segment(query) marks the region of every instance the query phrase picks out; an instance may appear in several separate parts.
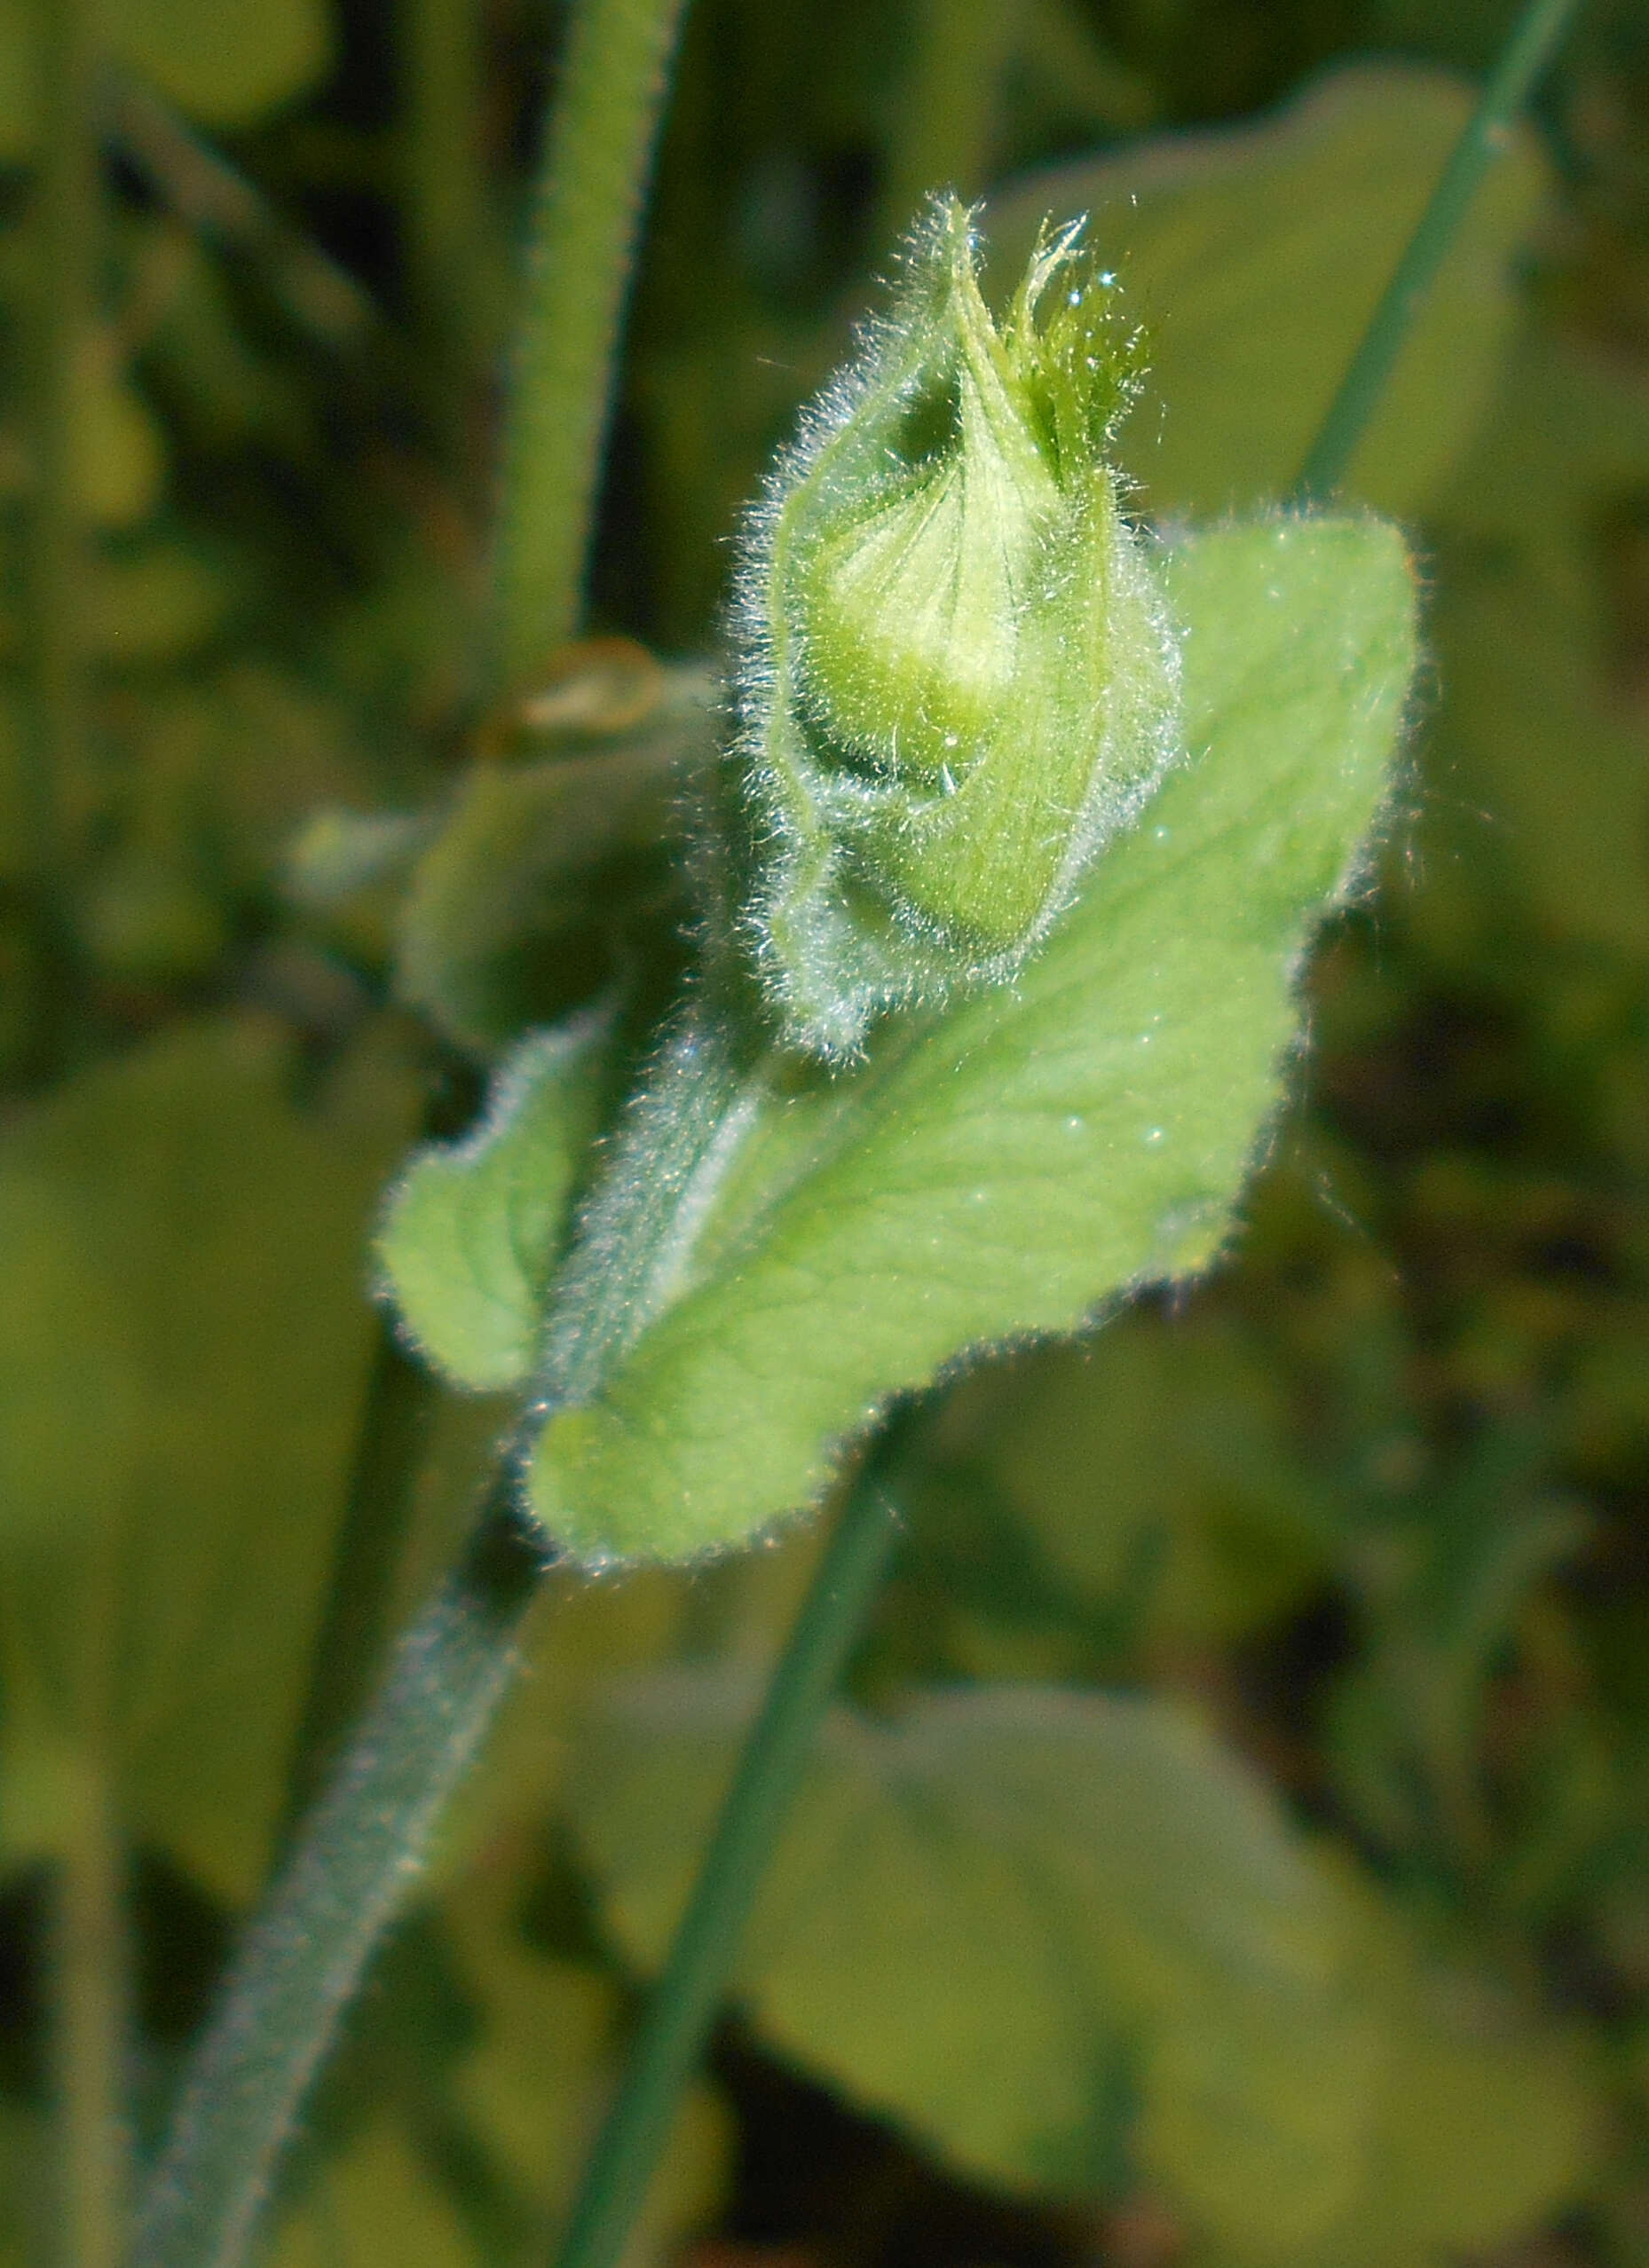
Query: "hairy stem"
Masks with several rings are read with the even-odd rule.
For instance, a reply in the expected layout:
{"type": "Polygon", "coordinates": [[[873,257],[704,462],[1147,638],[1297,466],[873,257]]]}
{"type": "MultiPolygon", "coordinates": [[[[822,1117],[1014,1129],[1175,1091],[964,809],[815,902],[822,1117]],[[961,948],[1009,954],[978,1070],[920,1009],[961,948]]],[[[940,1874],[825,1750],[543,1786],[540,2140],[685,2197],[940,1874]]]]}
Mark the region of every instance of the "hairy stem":
{"type": "Polygon", "coordinates": [[[1530,0],[1484,89],[1477,108],[1455,148],[1359,344],[1299,474],[1290,500],[1300,504],[1329,497],[1342,484],[1376,409],[1424,296],[1433,281],[1484,175],[1505,146],[1507,135],[1577,10],[1579,0],[1530,0]]]}
{"type": "Polygon", "coordinates": [[[394,1580],[409,1526],[417,1475],[439,1391],[432,1374],[402,1349],[386,1313],[379,1319],[347,1496],[289,1773],[283,1842],[317,1795],[341,1742],[367,1699],[379,1672],[389,1632],[387,1618],[394,1580]]]}
{"type": "Polygon", "coordinates": [[[618,340],[667,75],[684,0],[580,0],[570,26],[531,245],[527,294],[507,430],[494,570],[494,669],[501,688],[519,683],[576,629],[618,340]]]}
{"type": "Polygon", "coordinates": [[[801,1776],[813,1735],[875,1597],[896,1532],[896,1513],[885,1477],[888,1435],[849,1494],[776,1668],[761,1710],[750,1734],[614,2104],[586,2165],[555,2268],[614,2268],[645,2194],[684,2086],[698,2060],[734,1963],[742,1930],[801,1776]]]}
{"type": "Polygon", "coordinates": [[[399,1642],[382,1689],[234,1961],[186,2076],[168,2144],[142,2202],[131,2268],[236,2268],[243,2260],[276,2163],[302,2099],[375,1946],[416,1877],[446,1803],[470,1760],[513,1674],[516,1634],[550,1556],[543,1533],[515,1510],[514,1459],[506,1454],[465,1558],[399,1642]]]}
{"type": "Polygon", "coordinates": [[[37,194],[34,256],[36,474],[31,553],[35,701],[24,782],[29,870],[39,970],[33,1051],[37,1071],[49,1074],[62,1061],[76,977],[70,904],[72,877],[63,819],[63,786],[84,768],[88,665],[84,645],[84,535],[79,491],[80,409],[94,321],[99,192],[96,83],[98,61],[93,0],[58,0],[43,14],[43,156],[37,194]]]}

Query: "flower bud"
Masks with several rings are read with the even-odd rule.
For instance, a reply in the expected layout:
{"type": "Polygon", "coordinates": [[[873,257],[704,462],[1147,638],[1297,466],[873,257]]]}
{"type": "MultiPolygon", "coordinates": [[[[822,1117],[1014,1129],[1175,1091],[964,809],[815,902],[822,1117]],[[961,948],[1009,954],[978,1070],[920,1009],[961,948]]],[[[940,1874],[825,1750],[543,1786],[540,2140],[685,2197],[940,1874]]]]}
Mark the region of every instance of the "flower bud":
{"type": "Polygon", "coordinates": [[[1088,271],[1071,228],[1043,238],[1000,327],[981,298],[972,214],[943,199],[912,238],[890,311],[867,335],[859,358],[810,409],[746,536],[738,620],[744,640],[738,882],[761,981],[792,1044],[829,1059],[852,1057],[883,1008],[1011,975],[1069,899],[1087,862],[1139,810],[1177,748],[1177,655],[1145,546],[1123,517],[1104,445],[1138,382],[1138,340],[1114,312],[1114,280],[1088,271]]]}

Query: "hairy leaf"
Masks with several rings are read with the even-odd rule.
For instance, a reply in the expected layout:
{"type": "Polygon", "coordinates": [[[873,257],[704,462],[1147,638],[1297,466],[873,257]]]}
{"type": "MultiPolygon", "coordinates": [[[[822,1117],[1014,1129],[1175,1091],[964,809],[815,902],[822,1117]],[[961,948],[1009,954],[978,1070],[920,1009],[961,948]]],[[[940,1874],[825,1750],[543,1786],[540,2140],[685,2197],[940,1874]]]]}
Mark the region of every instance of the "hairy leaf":
{"type": "MultiPolygon", "coordinates": [[[[551,1532],[584,1556],[683,1556],[739,1539],[817,1494],[840,1448],[896,1390],[922,1384],[959,1353],[1021,1333],[1067,1331],[1131,1282],[1200,1266],[1220,1244],[1295,1030],[1295,965],[1324,902],[1343,886],[1384,796],[1413,658],[1412,589],[1400,542],[1375,523],[1322,519],[1234,527],[1189,541],[1168,562],[1172,600],[1185,633],[1189,761],[1097,867],[1069,915],[1014,984],[888,1025],[863,1069],[837,1079],[770,1060],[718,1106],[720,1131],[672,1197],[642,1331],[611,1355],[590,1399],[550,1419],[532,1475],[533,1502],[551,1532]]],[[[642,1138],[626,1162],[650,1203],[658,1173],[642,1138]]]]}
{"type": "MultiPolygon", "coordinates": [[[[1150,335],[1151,397],[1119,434],[1119,454],[1157,509],[1213,513],[1288,491],[1340,377],[1476,98],[1471,86],[1438,70],[1388,65],[1343,69],[1318,83],[1272,120],[1164,138],[1099,161],[1037,174],[991,201],[990,229],[1010,272],[1045,214],[1090,213],[1089,241],[1116,270],[1150,335]]],[[[1547,177],[1534,134],[1520,130],[1479,193],[1410,332],[1402,356],[1351,471],[1352,492],[1386,510],[1413,511],[1468,439],[1482,413],[1515,317],[1512,262],[1534,227],[1547,177]]]]}
{"type": "Polygon", "coordinates": [[[594,1128],[603,1027],[588,1024],[536,1035],[520,1044],[495,1081],[489,1106],[478,1128],[461,1143],[430,1146],[418,1153],[390,1200],[377,1241],[378,1255],[400,1316],[422,1351],[459,1385],[478,1391],[501,1390],[525,1379],[536,1358],[544,1299],[580,1158],[594,1128]]]}

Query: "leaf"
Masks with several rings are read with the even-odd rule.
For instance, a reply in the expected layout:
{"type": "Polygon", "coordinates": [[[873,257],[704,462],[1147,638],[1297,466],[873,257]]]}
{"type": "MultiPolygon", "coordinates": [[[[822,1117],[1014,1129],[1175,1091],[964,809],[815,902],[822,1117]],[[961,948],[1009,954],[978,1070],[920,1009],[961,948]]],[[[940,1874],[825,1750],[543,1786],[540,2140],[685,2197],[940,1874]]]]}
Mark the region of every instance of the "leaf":
{"type": "MultiPolygon", "coordinates": [[[[1511,2237],[1581,2192],[1595,2148],[1596,2087],[1571,2041],[1480,1979],[1430,1959],[1390,1905],[1285,1823],[1263,1785],[1174,1703],[1022,1685],[926,1696],[890,1725],[838,1709],[825,1723],[747,1931],[733,1989],[773,2046],[872,2112],[894,2117],[967,2175],[1022,2192],[1071,2198],[1124,2188],[1140,2173],[1207,2241],[1196,2258],[1260,2268],[1420,2268],[1511,2237]]],[[[618,1942],[643,1971],[659,1965],[748,1717],[750,1687],[722,1671],[675,1671],[611,1686],[591,1718],[570,1787],[570,1808],[618,1942]]]]}
{"type": "Polygon", "coordinates": [[[1612,523],[1638,515],[1649,469],[1649,395],[1601,362],[1565,343],[1530,337],[1522,342],[1483,433],[1437,502],[1447,571],[1432,626],[1444,701],[1435,726],[1440,808],[1428,816],[1427,831],[1440,851],[1420,902],[1448,888],[1455,862],[1527,907],[1544,933],[1640,958],[1649,952],[1649,902],[1640,845],[1648,817],[1649,728],[1611,653],[1606,597],[1606,535],[1612,523]]]}
{"type": "Polygon", "coordinates": [[[1359,1965],[1366,1993],[1381,2012],[1387,2046],[1376,2091],[1365,2172],[1347,2210],[1314,2243],[1282,2261],[1263,2236],[1264,2209],[1251,2245],[1231,2251],[1251,2268],[1448,2268],[1466,2254],[1477,2258],[1527,2233],[1585,2194],[1604,2130],[1601,2087],[1573,2036],[1522,2012],[1507,1994],[1465,1971],[1441,1966],[1405,1934],[1393,1911],[1362,1893],[1359,1965]]]}
{"type": "Polygon", "coordinates": [[[533,1036],[517,1047],[494,1081],[485,1116],[463,1142],[430,1146],[418,1152],[389,1201],[376,1242],[378,1256],[400,1315],[422,1351],[458,1384],[477,1391],[500,1390],[525,1380],[538,1355],[544,1302],[580,1162],[595,1130],[605,1026],[588,1022],[533,1036]]]}
{"type": "MultiPolygon", "coordinates": [[[[1137,2104],[1158,2172],[1192,2184],[1207,2153],[1266,2198],[1279,2243],[1307,2237],[1344,2209],[1361,2171],[1370,2046],[1366,2021],[1345,1993],[1341,1904],[1254,1780],[1173,1705],[1026,1686],[928,1696],[889,1728],[837,1710],[824,1729],[747,1933],[735,1988],[764,2037],[872,2110],[895,2115],[967,2173],[1017,2189],[1077,2197],[1112,2185],[1137,2104]]],[[[602,1887],[604,1911],[627,1953],[646,1970],[660,1962],[747,1713],[747,1685],[699,1671],[619,1687],[592,1723],[572,1789],[572,1814],[602,1887]]]]}
{"type": "Polygon", "coordinates": [[[76,476],[79,508],[94,524],[113,529],[128,529],[148,516],[158,502],[165,479],[165,440],[156,419],[130,382],[115,366],[112,343],[99,340],[77,374],[76,476]]]}
{"type": "Polygon", "coordinates": [[[552,1023],[630,971],[638,956],[635,932],[663,911],[674,918],[679,886],[671,847],[671,815],[685,773],[706,743],[710,717],[702,676],[685,669],[661,674],[659,703],[628,737],[593,752],[574,736],[571,752],[533,762],[475,761],[461,786],[451,813],[414,870],[398,925],[397,990],[459,1044],[483,1057],[494,1054],[532,1025],[552,1023]]]}
{"type": "Polygon", "coordinates": [[[333,39],[329,0],[102,0],[107,39],[121,58],[201,123],[220,129],[246,126],[315,84],[330,67],[333,39]]]}
{"type": "MultiPolygon", "coordinates": [[[[1288,491],[1340,377],[1476,98],[1471,86],[1437,70],[1384,64],[1341,69],[1313,84],[1271,121],[1162,138],[1101,161],[1038,173],[992,199],[990,226],[1006,272],[1014,270],[1043,216],[1091,215],[1088,240],[1121,274],[1132,309],[1148,327],[1152,365],[1149,402],[1121,431],[1120,453],[1156,509],[1208,515],[1288,491]]],[[[1515,315],[1512,261],[1534,228],[1548,177],[1533,132],[1521,130],[1480,189],[1419,315],[1350,476],[1351,492],[1386,511],[1413,512],[1470,437],[1486,405],[1515,315]]]]}
{"type": "MultiPolygon", "coordinates": [[[[99,30],[110,53],[205,126],[226,130],[248,125],[314,84],[330,66],[333,41],[329,0],[101,0],[99,30]]],[[[38,146],[41,96],[37,26],[48,14],[28,0],[0,0],[0,161],[15,163],[31,158],[38,146]]]]}
{"type": "Polygon", "coordinates": [[[1142,1607],[1152,1633],[1185,1643],[1237,1636],[1294,1605],[1330,1565],[1338,1527],[1319,1477],[1303,1472],[1290,1453],[1285,1393],[1273,1354],[1217,1316],[1194,1311],[1167,1319],[1148,1310],[1124,1311],[1088,1343],[1039,1350],[1013,1364],[991,1366],[953,1398],[943,1420],[948,1454],[987,1471],[1063,1594],[1093,1611],[1109,1608],[1148,1575],[1142,1607]]]}
{"type": "Polygon", "coordinates": [[[1322,519],[1234,527],[1193,539],[1170,558],[1171,600],[1185,630],[1189,764],[1171,776],[1136,831],[1109,848],[1069,914],[1014,985],[886,1025],[863,1068],[835,1080],[771,1066],[739,1095],[710,1163],[686,1185],[651,1327],[611,1364],[593,1401],[550,1419],[531,1471],[532,1502],[551,1532],[584,1557],[685,1556],[740,1539],[817,1494],[842,1443],[894,1392],[923,1383],[961,1352],[1026,1332],[1067,1332],[1128,1283],[1201,1266],[1221,1241],[1295,1028],[1292,973],[1323,901],[1337,890],[1383,798],[1413,658],[1412,590],[1400,542],[1376,523],[1322,519]]]}
{"type": "Polygon", "coordinates": [[[180,542],[159,538],[115,555],[95,558],[86,576],[87,641],[92,652],[119,667],[138,667],[177,661],[205,642],[218,628],[233,593],[227,575],[180,542]]]}
{"type": "Polygon", "coordinates": [[[423,2268],[476,2268],[477,2255],[454,2209],[401,2127],[387,2118],[376,2121],[340,2154],[320,2165],[297,2208],[280,2222],[264,2256],[266,2268],[403,2268],[410,2261],[423,2268]]]}
{"type": "MultiPolygon", "coordinates": [[[[610,1976],[530,1950],[483,1910],[482,1924],[455,1910],[452,1924],[485,2020],[482,2039],[453,2075],[452,2098],[540,2223],[530,2255],[543,2250],[571,2205],[585,2158],[619,2075],[625,1999],[610,1976]]],[[[714,2218],[726,2190],[733,2137],[726,2107],[706,2082],[687,2091],[626,2248],[623,2268],[640,2268],[674,2256],[683,2239],[714,2218]]]]}
{"type": "Polygon", "coordinates": [[[259,1879],[283,1784],[301,1679],[329,1558],[368,1346],[362,1235],[376,1188],[410,1128],[415,1090],[394,1054],[369,1047],[335,1074],[324,1108],[300,1114],[288,1099],[289,1044],[273,1026],[249,1020],[189,1025],[77,1076],[8,1126],[0,1148],[0,1656],[6,1689],[4,1847],[14,1860],[39,1848],[51,1823],[51,1790],[36,1770],[33,1825],[17,1797],[31,1783],[30,1759],[86,1742],[101,1753],[124,1822],[228,1900],[245,1896],[259,1879]]]}

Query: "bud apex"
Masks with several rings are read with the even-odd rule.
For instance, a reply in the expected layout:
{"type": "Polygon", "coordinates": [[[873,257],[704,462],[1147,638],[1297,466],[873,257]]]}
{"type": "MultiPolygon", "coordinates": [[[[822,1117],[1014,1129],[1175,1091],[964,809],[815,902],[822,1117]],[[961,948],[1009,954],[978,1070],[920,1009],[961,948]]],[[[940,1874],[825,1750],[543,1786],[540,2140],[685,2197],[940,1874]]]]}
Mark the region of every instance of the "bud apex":
{"type": "Polygon", "coordinates": [[[1177,656],[1144,546],[1123,518],[1103,447],[1138,382],[1138,343],[1112,311],[1112,281],[1085,269],[1071,227],[1043,240],[999,329],[980,297],[972,215],[950,199],[937,201],[911,243],[890,312],[869,333],[858,361],[812,406],[747,535],[740,589],[743,731],[733,755],[742,775],[734,872],[761,981],[792,1044],[832,1059],[852,1056],[881,1009],[1011,975],[1069,899],[1086,862],[1135,815],[1177,749],[1177,656]]]}

